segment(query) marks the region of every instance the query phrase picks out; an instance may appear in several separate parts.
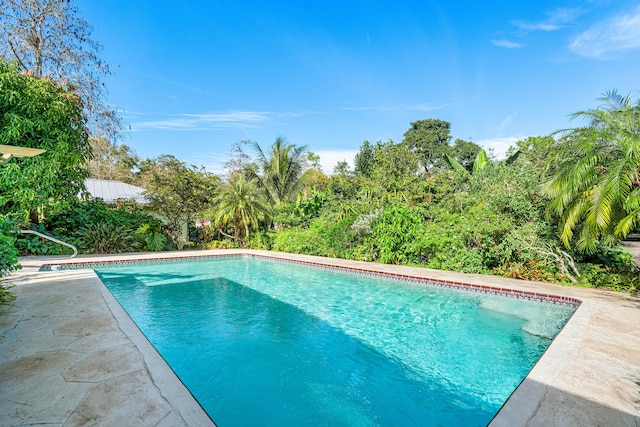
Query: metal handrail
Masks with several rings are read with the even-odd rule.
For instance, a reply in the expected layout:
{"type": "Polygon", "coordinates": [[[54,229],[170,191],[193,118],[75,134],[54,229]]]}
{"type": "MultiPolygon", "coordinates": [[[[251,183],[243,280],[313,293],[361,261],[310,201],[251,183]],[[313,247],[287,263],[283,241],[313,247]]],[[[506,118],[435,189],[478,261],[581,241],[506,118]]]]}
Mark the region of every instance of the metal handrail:
{"type": "Polygon", "coordinates": [[[50,240],[54,242],[68,247],[72,249],[74,254],[70,256],[69,259],[73,258],[78,255],[77,254],[77,248],[74,246],[70,244],[57,239],[39,232],[31,230],[20,230],[20,233],[27,234],[33,234],[46,239],[50,240]]]}

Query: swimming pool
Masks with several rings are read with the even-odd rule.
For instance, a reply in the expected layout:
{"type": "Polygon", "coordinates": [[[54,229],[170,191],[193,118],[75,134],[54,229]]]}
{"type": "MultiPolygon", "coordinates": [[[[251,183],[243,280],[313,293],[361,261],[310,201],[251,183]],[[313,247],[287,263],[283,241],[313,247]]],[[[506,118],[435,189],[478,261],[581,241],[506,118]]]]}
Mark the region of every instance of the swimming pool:
{"type": "Polygon", "coordinates": [[[101,279],[218,425],[271,425],[486,425],[522,380],[576,308],[388,279],[243,256],[198,261],[142,264],[94,268],[101,279]]]}

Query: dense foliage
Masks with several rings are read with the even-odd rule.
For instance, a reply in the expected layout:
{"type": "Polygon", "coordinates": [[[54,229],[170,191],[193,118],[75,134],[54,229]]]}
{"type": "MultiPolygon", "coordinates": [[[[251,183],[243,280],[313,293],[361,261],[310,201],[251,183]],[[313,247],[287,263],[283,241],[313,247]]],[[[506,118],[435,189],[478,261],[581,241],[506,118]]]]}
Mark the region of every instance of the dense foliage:
{"type": "Polygon", "coordinates": [[[547,213],[548,200],[540,188],[540,182],[549,180],[555,169],[543,159],[553,158],[549,153],[557,153],[561,145],[552,137],[521,140],[504,162],[492,161],[483,150],[478,150],[474,161],[465,168],[456,158],[463,159],[453,146],[449,146],[449,157],[455,168],[432,167],[430,172],[420,172],[420,157],[406,142],[364,143],[356,158],[354,171],[343,168],[335,174],[311,196],[289,206],[286,215],[279,215],[280,228],[271,230],[268,235],[271,249],[280,251],[418,266],[472,273],[494,274],[515,278],[575,284],[633,291],[640,286],[640,276],[629,254],[616,244],[611,248],[600,244],[590,253],[565,247],[557,230],[557,221],[547,213]]]}
{"type": "MultiPolygon", "coordinates": [[[[245,247],[466,272],[634,291],[640,286],[640,275],[628,252],[621,248],[619,239],[638,226],[638,106],[631,104],[629,98],[616,97],[608,108],[581,113],[593,117],[588,126],[567,131],[558,137],[533,137],[517,143],[502,161],[497,161],[478,145],[458,139],[451,143],[450,124],[433,118],[412,123],[402,142],[363,142],[352,169],[343,161],[329,178],[319,171],[316,155],[279,137],[267,150],[246,140],[235,144],[225,180],[167,155],[141,160],[127,146],[113,146],[104,140],[92,140],[94,157],[85,164],[95,177],[120,179],[143,187],[158,218],[150,216],[139,207],[123,201],[116,206],[107,206],[99,201],[86,201],[46,207],[42,212],[45,221],[31,226],[76,245],[83,253],[112,253],[143,250],[162,250],[189,247],[216,248],[245,247]],[[601,204],[591,209],[584,203],[596,200],[601,204]]],[[[67,250],[35,236],[20,236],[15,245],[24,254],[62,254],[67,250]]]]}
{"type": "Polygon", "coordinates": [[[78,193],[83,189],[83,181],[87,174],[82,164],[91,155],[81,103],[76,95],[66,87],[48,78],[41,79],[25,74],[20,74],[14,66],[0,61],[0,144],[43,149],[47,152],[32,158],[13,158],[0,164],[0,213],[22,212],[25,216],[45,207],[56,207],[76,198],[78,193]]]}
{"type": "MultiPolygon", "coordinates": [[[[156,251],[164,249],[167,240],[163,233],[161,221],[153,216],[143,211],[109,207],[98,201],[77,201],[60,211],[46,215],[46,222],[32,226],[35,230],[75,245],[81,253],[115,253],[141,250],[156,251]]],[[[22,255],[63,255],[71,253],[70,249],[34,235],[19,235],[16,244],[22,255]]]]}
{"type": "Polygon", "coordinates": [[[14,246],[17,228],[15,226],[12,221],[0,215],[0,305],[16,298],[9,292],[8,287],[1,282],[2,277],[21,268],[21,266],[18,261],[18,251],[14,246]]]}

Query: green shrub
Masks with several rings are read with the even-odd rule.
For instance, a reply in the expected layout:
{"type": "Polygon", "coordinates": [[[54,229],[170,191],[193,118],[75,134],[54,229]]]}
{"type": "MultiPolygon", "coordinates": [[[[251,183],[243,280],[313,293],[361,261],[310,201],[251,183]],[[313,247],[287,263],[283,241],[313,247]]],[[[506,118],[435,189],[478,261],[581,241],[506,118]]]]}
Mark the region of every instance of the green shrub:
{"type": "Polygon", "coordinates": [[[130,229],[111,223],[107,222],[105,223],[91,223],[82,228],[78,232],[83,250],[87,253],[103,254],[112,253],[132,252],[139,249],[139,243],[136,239],[135,235],[130,229]]]}
{"type": "Polygon", "coordinates": [[[270,238],[269,234],[261,230],[251,233],[249,240],[245,243],[248,248],[254,249],[267,250],[271,249],[272,245],[271,236],[270,238]]]}
{"type": "MultiPolygon", "coordinates": [[[[139,250],[159,251],[165,249],[168,243],[166,238],[161,231],[161,221],[145,212],[128,209],[114,209],[98,201],[80,201],[68,207],[63,211],[47,216],[45,224],[47,233],[68,243],[74,244],[81,253],[110,253],[127,252],[139,250]],[[114,239],[111,243],[108,239],[114,239]]],[[[45,250],[33,241],[25,248],[30,254],[45,250]]],[[[42,254],[52,254],[51,249],[42,254]]]]}
{"type": "Polygon", "coordinates": [[[276,234],[273,240],[273,250],[283,252],[316,255],[320,255],[323,244],[322,240],[317,233],[308,229],[290,228],[281,231],[276,234]]]}
{"type": "Polygon", "coordinates": [[[609,266],[600,264],[586,263],[579,266],[581,274],[579,280],[580,284],[597,288],[602,288],[620,291],[635,293],[640,289],[640,272],[636,271],[626,272],[619,272],[609,266]]]}
{"type": "MultiPolygon", "coordinates": [[[[73,253],[72,249],[60,244],[33,234],[19,234],[16,240],[16,247],[18,248],[20,255],[70,255],[73,253]]],[[[32,225],[30,229],[49,236],[63,241],[70,244],[77,246],[77,241],[74,239],[67,236],[62,236],[54,231],[47,230],[42,223],[35,226],[32,225]]]]}
{"type": "Polygon", "coordinates": [[[0,278],[11,272],[20,269],[21,267],[18,260],[18,251],[15,246],[14,246],[18,230],[12,221],[0,216],[0,278]]]}
{"type": "Polygon", "coordinates": [[[162,224],[160,220],[147,213],[140,211],[131,212],[124,209],[114,209],[98,201],[80,201],[62,211],[47,217],[45,223],[47,230],[58,233],[64,236],[73,236],[81,229],[91,224],[108,223],[130,230],[132,234],[145,224],[149,224],[149,229],[154,232],[160,232],[162,224]]]}
{"type": "MultiPolygon", "coordinates": [[[[6,275],[21,268],[18,258],[18,251],[14,245],[17,229],[12,221],[0,216],[0,279],[6,275]]],[[[0,305],[4,304],[15,299],[14,295],[10,293],[9,288],[11,287],[0,283],[0,305]]]]}
{"type": "Polygon", "coordinates": [[[369,241],[378,261],[393,264],[420,264],[420,247],[416,245],[416,241],[425,227],[425,220],[418,208],[394,204],[385,207],[381,214],[371,223],[371,234],[369,241]]]}
{"type": "Polygon", "coordinates": [[[152,230],[149,224],[144,224],[139,228],[135,231],[138,241],[144,250],[153,251],[162,251],[164,248],[167,241],[167,237],[163,234],[152,230]]]}

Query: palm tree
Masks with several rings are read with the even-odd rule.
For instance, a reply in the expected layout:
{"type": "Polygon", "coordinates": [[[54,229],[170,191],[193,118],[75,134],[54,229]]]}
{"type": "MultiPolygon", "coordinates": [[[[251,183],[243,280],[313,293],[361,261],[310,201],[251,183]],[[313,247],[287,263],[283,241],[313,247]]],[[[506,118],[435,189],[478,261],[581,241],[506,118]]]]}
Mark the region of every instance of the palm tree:
{"type": "Polygon", "coordinates": [[[269,207],[260,190],[255,180],[249,180],[242,174],[236,174],[231,177],[229,181],[223,184],[219,187],[218,194],[214,201],[217,206],[215,213],[215,220],[219,230],[225,234],[222,230],[222,225],[225,224],[234,228],[234,235],[229,237],[240,240],[243,230],[245,238],[249,237],[250,229],[256,229],[260,222],[268,218],[270,211],[269,207]]]}
{"type": "Polygon", "coordinates": [[[256,141],[252,143],[257,155],[258,170],[253,170],[251,175],[258,180],[259,185],[265,190],[269,199],[277,205],[290,201],[295,201],[297,196],[303,190],[314,170],[308,167],[307,156],[307,146],[297,146],[287,143],[285,138],[279,136],[271,147],[271,151],[266,155],[256,141]]]}
{"type": "Polygon", "coordinates": [[[629,234],[640,221],[640,102],[633,104],[630,95],[622,96],[615,91],[609,91],[600,99],[606,103],[598,109],[574,113],[573,118],[586,118],[590,122],[585,126],[562,131],[557,157],[551,167],[555,173],[552,179],[543,185],[543,192],[551,198],[550,210],[561,218],[561,237],[565,245],[569,248],[575,228],[579,229],[577,248],[588,252],[593,251],[600,240],[607,245],[612,245],[629,234]]]}

